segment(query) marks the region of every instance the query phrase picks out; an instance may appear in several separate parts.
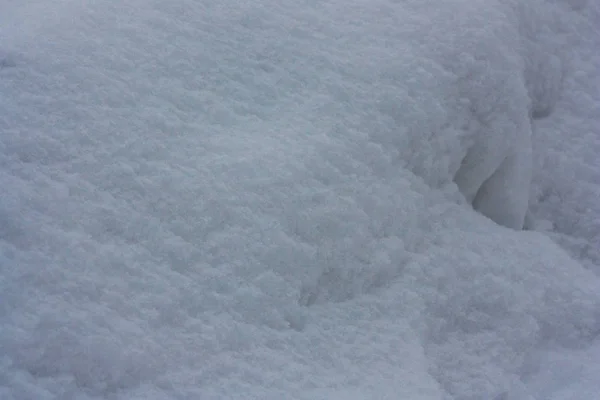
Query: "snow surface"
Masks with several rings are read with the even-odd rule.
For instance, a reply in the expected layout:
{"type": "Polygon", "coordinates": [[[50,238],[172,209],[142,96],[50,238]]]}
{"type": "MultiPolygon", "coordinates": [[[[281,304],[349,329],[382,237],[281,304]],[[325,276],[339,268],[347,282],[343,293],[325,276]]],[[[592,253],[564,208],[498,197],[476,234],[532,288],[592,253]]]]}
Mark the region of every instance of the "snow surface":
{"type": "Polygon", "coordinates": [[[557,399],[592,398],[600,392],[600,341],[600,190],[599,79],[600,11],[596,1],[438,0],[433,3],[413,0],[239,1],[80,0],[32,1],[0,0],[0,399],[557,399]],[[529,200],[528,232],[501,227],[471,207],[508,226],[521,224],[529,200]]]}

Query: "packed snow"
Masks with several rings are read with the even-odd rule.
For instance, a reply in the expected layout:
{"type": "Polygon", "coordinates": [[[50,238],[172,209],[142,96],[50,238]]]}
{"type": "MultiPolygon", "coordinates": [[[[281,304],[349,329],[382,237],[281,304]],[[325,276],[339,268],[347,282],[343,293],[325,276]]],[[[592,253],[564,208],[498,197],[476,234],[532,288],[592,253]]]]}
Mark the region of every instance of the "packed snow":
{"type": "Polygon", "coordinates": [[[600,224],[600,59],[600,4],[583,0],[279,0],[245,1],[173,0],[0,1],[0,399],[261,399],[562,400],[600,397],[600,224]]]}

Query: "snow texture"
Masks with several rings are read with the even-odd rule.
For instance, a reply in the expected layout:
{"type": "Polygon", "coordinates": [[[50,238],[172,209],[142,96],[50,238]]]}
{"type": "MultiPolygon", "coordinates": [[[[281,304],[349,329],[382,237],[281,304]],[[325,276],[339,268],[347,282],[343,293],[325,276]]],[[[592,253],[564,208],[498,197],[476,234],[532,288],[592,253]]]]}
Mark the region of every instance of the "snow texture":
{"type": "Polygon", "coordinates": [[[593,362],[600,325],[600,179],[598,119],[600,13],[594,1],[492,0],[414,0],[238,1],[178,0],[32,1],[0,0],[0,399],[370,399],[511,400],[592,398],[600,376],[593,362]],[[562,370],[573,380],[556,381],[562,370]]]}

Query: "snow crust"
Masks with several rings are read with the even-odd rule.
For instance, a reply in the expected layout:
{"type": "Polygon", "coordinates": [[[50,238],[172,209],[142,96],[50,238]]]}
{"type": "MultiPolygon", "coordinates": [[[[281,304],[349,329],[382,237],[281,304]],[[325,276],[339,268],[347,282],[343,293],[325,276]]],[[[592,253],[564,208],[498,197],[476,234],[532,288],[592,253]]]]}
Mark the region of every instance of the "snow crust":
{"type": "Polygon", "coordinates": [[[600,332],[599,230],[597,144],[598,62],[588,54],[598,42],[598,6],[592,2],[455,0],[417,1],[199,1],[117,0],[43,3],[3,1],[0,24],[0,398],[5,399],[511,399],[560,398],[569,388],[546,385],[555,372],[548,360],[578,361],[600,332]],[[520,231],[529,205],[530,231],[520,231]]]}

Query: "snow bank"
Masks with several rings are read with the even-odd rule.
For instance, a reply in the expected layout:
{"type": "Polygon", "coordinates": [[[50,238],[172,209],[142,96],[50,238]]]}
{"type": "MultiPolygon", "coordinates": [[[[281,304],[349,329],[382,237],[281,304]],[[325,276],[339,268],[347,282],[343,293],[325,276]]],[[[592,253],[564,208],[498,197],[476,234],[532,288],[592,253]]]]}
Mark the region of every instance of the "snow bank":
{"type": "Polygon", "coordinates": [[[545,40],[553,34],[549,10],[520,2],[438,1],[435,8],[417,1],[219,2],[136,0],[83,3],[74,18],[35,37],[0,30],[0,49],[12,66],[0,69],[0,281],[0,397],[9,399],[92,398],[312,399],[351,398],[477,399],[507,396],[522,387],[521,378],[539,369],[538,350],[546,346],[582,346],[600,330],[598,279],[541,233],[507,230],[472,210],[469,202],[500,223],[520,228],[528,199],[531,117],[551,112],[564,71],[559,56],[545,40]]]}
{"type": "MultiPolygon", "coordinates": [[[[571,255],[581,260],[587,268],[600,273],[600,206],[600,161],[598,157],[600,150],[600,138],[597,119],[600,114],[600,58],[595,54],[600,45],[600,5],[590,1],[577,20],[577,28],[564,37],[560,44],[565,49],[571,49],[566,66],[568,73],[565,82],[565,91],[559,106],[561,110],[548,118],[537,122],[536,172],[532,194],[532,211],[537,220],[552,222],[546,224],[551,237],[568,250],[571,255]]],[[[579,10],[584,5],[573,1],[571,6],[579,10]]]]}

